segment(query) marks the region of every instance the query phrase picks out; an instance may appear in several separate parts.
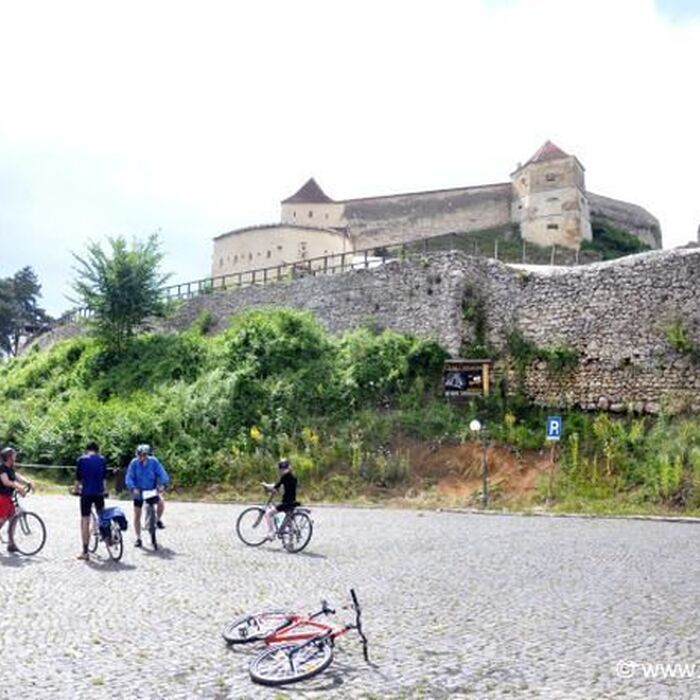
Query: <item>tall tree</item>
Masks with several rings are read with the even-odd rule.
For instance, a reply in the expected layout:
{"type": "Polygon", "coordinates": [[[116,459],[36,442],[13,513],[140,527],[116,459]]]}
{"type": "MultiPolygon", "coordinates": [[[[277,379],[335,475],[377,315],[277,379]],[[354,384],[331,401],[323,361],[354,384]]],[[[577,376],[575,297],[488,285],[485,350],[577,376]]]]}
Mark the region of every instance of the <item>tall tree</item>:
{"type": "Polygon", "coordinates": [[[13,277],[0,279],[0,350],[5,354],[17,355],[22,339],[39,330],[49,321],[49,317],[43,309],[38,306],[37,298],[41,296],[41,286],[36,275],[31,267],[26,266],[15,273],[13,277]]]}
{"type": "Polygon", "coordinates": [[[163,257],[157,234],[153,234],[144,242],[136,240],[129,246],[123,237],[108,238],[109,250],[105,251],[99,244],[91,242],[84,257],[73,254],[77,264],[74,269],[78,276],[72,284],[80,302],[87,308],[98,337],[110,350],[119,353],[123,351],[136,328],[148,317],[162,315],[165,307],[160,294],[160,289],[170,276],[159,273],[159,267],[163,257]]]}

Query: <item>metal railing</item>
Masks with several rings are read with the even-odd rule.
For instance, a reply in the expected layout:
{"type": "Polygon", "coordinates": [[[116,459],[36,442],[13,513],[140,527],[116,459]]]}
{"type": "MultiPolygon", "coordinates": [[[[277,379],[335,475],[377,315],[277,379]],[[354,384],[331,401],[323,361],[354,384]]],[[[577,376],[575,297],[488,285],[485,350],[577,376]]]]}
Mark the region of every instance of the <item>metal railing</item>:
{"type": "Polygon", "coordinates": [[[504,250],[504,242],[496,239],[488,244],[469,239],[469,234],[453,233],[433,238],[425,238],[393,245],[375,247],[341,253],[330,254],[267,267],[241,271],[168,286],[162,289],[164,299],[190,299],[196,296],[224,290],[265,284],[308,276],[336,274],[352,270],[375,268],[391,260],[420,257],[430,252],[461,250],[472,256],[492,258],[507,263],[562,265],[579,265],[578,252],[555,246],[543,248],[522,242],[515,255],[512,246],[504,250]]]}

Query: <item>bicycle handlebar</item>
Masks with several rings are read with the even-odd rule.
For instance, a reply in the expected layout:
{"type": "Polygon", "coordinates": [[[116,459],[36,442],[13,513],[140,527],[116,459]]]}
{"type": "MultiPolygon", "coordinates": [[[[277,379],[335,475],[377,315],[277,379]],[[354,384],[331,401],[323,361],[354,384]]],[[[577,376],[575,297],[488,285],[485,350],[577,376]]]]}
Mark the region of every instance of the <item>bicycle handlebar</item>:
{"type": "MultiPolygon", "coordinates": [[[[33,490],[33,486],[31,482],[30,483],[25,485],[25,492],[23,497],[24,497],[28,496],[31,491],[33,490]]],[[[16,488],[15,488],[12,493],[12,497],[15,502],[16,505],[18,501],[18,492],[16,488]]]]}
{"type": "MultiPolygon", "coordinates": [[[[362,610],[355,590],[351,588],[350,593],[352,600],[352,607],[355,611],[355,624],[346,625],[345,630],[356,629],[360,637],[363,649],[363,655],[366,662],[369,663],[368,646],[368,640],[363,631],[361,618],[362,610]]],[[[337,613],[335,609],[329,607],[328,601],[321,600],[321,610],[309,615],[309,619],[314,619],[324,614],[328,615],[337,613]]],[[[344,610],[351,606],[343,606],[344,610]]]]}
{"type": "Polygon", "coordinates": [[[361,618],[361,609],[355,590],[351,588],[350,592],[356,614],[356,618],[355,627],[361,639],[363,650],[363,655],[366,662],[369,662],[368,651],[368,641],[362,629],[361,618]]]}

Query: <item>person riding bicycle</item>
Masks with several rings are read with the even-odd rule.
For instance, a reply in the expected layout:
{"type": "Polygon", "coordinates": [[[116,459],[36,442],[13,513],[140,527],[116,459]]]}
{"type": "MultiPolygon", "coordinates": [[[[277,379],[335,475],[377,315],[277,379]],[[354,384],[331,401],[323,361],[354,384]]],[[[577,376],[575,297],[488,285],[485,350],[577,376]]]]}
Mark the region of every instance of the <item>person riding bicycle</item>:
{"type": "Polygon", "coordinates": [[[99,448],[96,442],[90,441],[86,445],[84,454],[77,461],[75,490],[80,493],[81,534],[82,546],[82,552],[77,559],[84,560],[89,560],[88,545],[90,532],[90,515],[93,504],[99,515],[104,508],[105,481],[107,474],[107,465],[106,460],[99,452],[99,448]]]}
{"type": "MultiPolygon", "coordinates": [[[[15,511],[12,495],[16,491],[23,497],[33,486],[33,482],[15,471],[15,459],[16,451],[11,447],[7,446],[0,451],[0,528],[14,515],[15,511]]],[[[10,533],[7,552],[17,552],[18,550],[13,541],[10,533]]]]}
{"type": "Polygon", "coordinates": [[[276,484],[263,482],[264,488],[269,491],[277,491],[281,486],[283,489],[282,502],[276,505],[270,505],[265,514],[265,518],[270,532],[268,539],[272,540],[275,536],[275,532],[273,522],[273,518],[276,513],[281,512],[287,513],[293,511],[299,504],[296,500],[296,495],[298,480],[294,474],[289,459],[283,458],[278,463],[279,478],[276,484]]]}
{"type": "Polygon", "coordinates": [[[157,458],[151,455],[150,444],[141,444],[136,449],[136,456],[131,461],[128,467],[125,482],[128,489],[132,492],[134,508],[134,526],[136,534],[135,547],[142,547],[141,534],[141,512],[143,504],[142,491],[156,490],[160,493],[147,499],[147,503],[157,505],[157,528],[164,528],[162,517],[164,510],[164,503],[160,494],[170,482],[170,478],[163,466],[157,458]]]}

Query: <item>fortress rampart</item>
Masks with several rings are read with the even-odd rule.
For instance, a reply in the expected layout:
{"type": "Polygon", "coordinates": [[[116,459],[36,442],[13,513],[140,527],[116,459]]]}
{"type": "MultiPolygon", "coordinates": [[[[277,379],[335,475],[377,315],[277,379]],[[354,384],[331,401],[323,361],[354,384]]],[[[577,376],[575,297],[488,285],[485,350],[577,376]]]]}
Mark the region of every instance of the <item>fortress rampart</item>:
{"type": "MultiPolygon", "coordinates": [[[[516,327],[539,347],[565,346],[577,352],[577,366],[561,375],[553,375],[542,360],[529,365],[524,384],[531,399],[546,406],[562,405],[656,413],[665,407],[672,412],[682,410],[700,411],[700,366],[690,354],[676,351],[669,340],[669,327],[682,327],[690,340],[700,348],[700,308],[697,281],[700,276],[700,248],[649,252],[610,262],[571,268],[516,269],[490,259],[469,257],[457,252],[434,254],[418,260],[393,261],[372,270],[355,271],[328,277],[312,277],[198,297],[184,305],[168,326],[185,329],[204,309],[212,312],[219,330],[225,328],[229,317],[247,308],[270,306],[292,307],[311,310],[332,333],[367,324],[437,339],[456,357],[464,344],[474,340],[473,329],[463,313],[463,302],[481,301],[490,343],[497,351],[504,351],[508,334],[516,327]]],[[[511,377],[506,366],[501,364],[500,373],[511,377]]]]}
{"type": "Polygon", "coordinates": [[[452,233],[471,233],[479,231],[517,230],[524,241],[547,247],[554,245],[578,251],[582,242],[592,238],[592,223],[607,223],[626,230],[653,248],[661,248],[661,232],[658,220],[639,206],[589,193],[585,189],[584,168],[575,156],[566,153],[548,141],[523,165],[519,164],[506,183],[342,200],[332,200],[312,178],[290,197],[281,202],[281,223],[235,230],[215,237],[212,261],[212,277],[239,273],[264,266],[289,265],[319,255],[330,255],[411,242],[452,233]]]}

